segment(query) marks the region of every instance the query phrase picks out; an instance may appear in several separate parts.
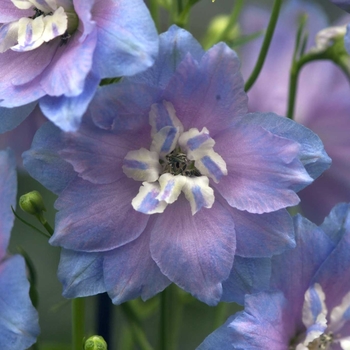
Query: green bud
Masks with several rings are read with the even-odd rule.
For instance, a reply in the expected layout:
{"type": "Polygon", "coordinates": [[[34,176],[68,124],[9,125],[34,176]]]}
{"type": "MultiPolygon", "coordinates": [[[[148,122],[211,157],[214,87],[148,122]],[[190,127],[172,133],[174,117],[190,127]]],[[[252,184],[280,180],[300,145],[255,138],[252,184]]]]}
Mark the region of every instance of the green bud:
{"type": "Polygon", "coordinates": [[[43,212],[47,210],[46,209],[42,197],[38,191],[33,191],[21,196],[19,200],[19,204],[22,210],[32,215],[38,216],[42,216],[43,212]]]}
{"type": "Polygon", "coordinates": [[[84,346],[84,350],[107,350],[107,344],[103,338],[103,337],[95,335],[90,337],[85,341],[84,346]]]}

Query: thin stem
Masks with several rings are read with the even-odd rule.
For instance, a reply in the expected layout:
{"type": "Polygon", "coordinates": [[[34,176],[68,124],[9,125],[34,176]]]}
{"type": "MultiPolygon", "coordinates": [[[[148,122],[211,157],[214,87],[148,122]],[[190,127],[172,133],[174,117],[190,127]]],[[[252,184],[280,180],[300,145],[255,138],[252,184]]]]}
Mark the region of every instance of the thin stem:
{"type": "Polygon", "coordinates": [[[161,295],[160,336],[160,350],[175,350],[176,348],[177,330],[179,315],[178,313],[179,309],[177,294],[176,285],[171,285],[161,293],[161,295]]]}
{"type": "Polygon", "coordinates": [[[11,207],[12,211],[16,218],[26,225],[30,227],[34,230],[38,232],[47,238],[49,238],[52,236],[44,232],[37,228],[33,225],[29,223],[23,219],[17,214],[12,206],[11,207]]]}
{"type": "Polygon", "coordinates": [[[150,13],[154,22],[158,32],[159,32],[159,10],[158,1],[156,0],[150,0],[150,6],[149,4],[150,13]]]}
{"type": "Polygon", "coordinates": [[[259,56],[256,64],[250,76],[246,82],[245,87],[246,92],[252,87],[259,75],[264,63],[274,32],[279,15],[280,10],[282,2],[282,0],[275,0],[273,6],[271,15],[266,32],[259,56]]]}
{"type": "Polygon", "coordinates": [[[124,303],[120,305],[121,309],[122,310],[130,325],[131,331],[133,334],[134,339],[142,350],[153,350],[153,348],[148,341],[144,332],[141,326],[141,323],[137,315],[129,303],[124,303]]]}
{"type": "Polygon", "coordinates": [[[289,85],[289,94],[288,101],[287,116],[289,119],[293,119],[294,113],[296,96],[297,92],[297,84],[298,80],[299,68],[298,62],[293,62],[292,65],[290,72],[289,85]]]}
{"type": "Polygon", "coordinates": [[[76,298],[72,300],[72,350],[79,350],[83,348],[83,341],[85,333],[85,302],[84,298],[76,298]]]}

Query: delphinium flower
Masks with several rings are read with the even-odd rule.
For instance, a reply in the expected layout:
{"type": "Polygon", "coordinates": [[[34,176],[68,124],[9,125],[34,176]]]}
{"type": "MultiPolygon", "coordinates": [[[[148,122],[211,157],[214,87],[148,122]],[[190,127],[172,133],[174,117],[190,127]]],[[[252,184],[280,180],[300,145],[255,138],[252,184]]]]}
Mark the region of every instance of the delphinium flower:
{"type": "MultiPolygon", "coordinates": [[[[267,285],[263,277],[269,274],[268,264],[259,262],[294,246],[294,234],[291,219],[285,208],[300,202],[296,192],[310,183],[328,166],[330,161],[318,137],[308,129],[294,122],[271,113],[259,114],[247,114],[247,100],[236,54],[222,42],[205,53],[196,40],[186,31],[175,26],[160,36],[160,52],[154,66],[144,72],[116,84],[100,87],[77,133],[63,133],[51,124],[44,125],[35,136],[32,149],[24,154],[24,164],[30,174],[59,196],[55,205],[57,210],[55,232],[49,243],[63,247],[59,271],[66,298],[108,291],[115,304],[140,296],[145,299],[154,295],[173,282],[199,299],[211,305],[216,304],[222,296],[222,282],[229,278],[227,288],[258,289],[255,283],[267,285]]],[[[236,300],[244,297],[238,294],[236,300]]]]}
{"type": "MultiPolygon", "coordinates": [[[[319,179],[300,193],[301,205],[304,215],[313,221],[319,224],[336,203],[350,201],[350,140],[349,136],[350,130],[350,92],[347,78],[335,64],[325,61],[314,61],[303,67],[298,80],[298,92],[296,100],[295,120],[314,131],[321,139],[325,145],[325,149],[332,159],[332,166],[319,179]]],[[[307,29],[309,40],[307,49],[316,44],[313,40],[318,32],[329,25],[323,12],[316,4],[298,0],[287,3],[281,14],[263,69],[257,81],[248,93],[249,99],[249,110],[254,111],[273,111],[280,115],[285,116],[287,111],[288,97],[289,75],[295,42],[295,37],[300,16],[304,13],[308,14],[307,29]]],[[[260,8],[252,7],[243,16],[242,24],[244,32],[261,30],[267,25],[269,13],[260,8]]],[[[244,76],[249,76],[262,42],[256,41],[245,47],[242,51],[242,71],[244,76]]]]}
{"type": "MultiPolygon", "coordinates": [[[[78,128],[82,116],[95,92],[101,79],[132,75],[141,71],[152,65],[158,49],[158,38],[153,22],[143,0],[3,0],[0,4],[0,83],[0,106],[10,108],[29,104],[27,115],[34,106],[31,102],[38,100],[43,113],[63,130],[72,131],[78,128]]],[[[0,124],[0,132],[7,131],[19,124],[19,120],[23,120],[23,113],[15,113],[11,123],[0,124]]],[[[6,110],[1,110],[0,114],[5,114],[6,110]]],[[[9,109],[8,114],[14,114],[9,109]]]]}
{"type": "Polygon", "coordinates": [[[331,350],[339,349],[348,350],[350,346],[350,318],[349,314],[350,308],[350,204],[338,204],[319,228],[315,225],[298,214],[294,219],[297,247],[272,258],[271,290],[249,295],[245,298],[245,310],[230,317],[224,325],[207,337],[197,350],[221,349],[270,350],[314,350],[318,349],[331,350]]]}
{"type": "Polygon", "coordinates": [[[29,283],[26,276],[26,270],[24,258],[18,255],[10,256],[6,253],[14,220],[14,216],[11,210],[11,205],[15,207],[16,199],[16,190],[17,186],[16,175],[16,164],[14,156],[10,150],[0,151],[0,311],[0,348],[8,350],[20,350],[29,348],[36,340],[39,333],[38,316],[30,300],[29,293],[29,283]]]}

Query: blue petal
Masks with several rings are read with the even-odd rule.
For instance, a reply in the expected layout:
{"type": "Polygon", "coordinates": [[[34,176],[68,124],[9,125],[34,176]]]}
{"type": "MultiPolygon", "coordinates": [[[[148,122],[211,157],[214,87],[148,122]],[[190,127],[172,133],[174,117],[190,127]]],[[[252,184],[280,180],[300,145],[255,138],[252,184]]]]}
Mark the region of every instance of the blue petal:
{"type": "MultiPolygon", "coordinates": [[[[260,126],[276,135],[296,141],[301,145],[299,154],[299,158],[305,167],[310,176],[315,179],[324,171],[330,167],[331,160],[326,153],[322,142],[316,134],[307,128],[287,118],[279,116],[273,113],[250,113],[243,118],[243,121],[249,121],[249,123],[260,125],[260,126]]],[[[300,190],[304,187],[301,187],[297,190],[300,190]]]]}
{"type": "Polygon", "coordinates": [[[38,102],[35,102],[19,107],[10,108],[0,107],[0,134],[11,130],[18,126],[34,109],[37,103],[38,102]]]}
{"type": "Polygon", "coordinates": [[[282,349],[288,349],[289,343],[294,330],[293,325],[289,322],[286,312],[286,306],[287,302],[282,293],[274,292],[260,293],[246,296],[245,303],[245,311],[240,312],[230,319],[222,326],[207,337],[197,350],[232,350],[236,349],[243,350],[282,349]]]}
{"type": "Polygon", "coordinates": [[[16,167],[16,163],[15,158],[13,152],[9,149],[0,152],[0,261],[5,256],[10,237],[10,233],[13,225],[14,220],[14,216],[11,209],[11,206],[16,207],[17,180],[16,167]]]}
{"type": "Polygon", "coordinates": [[[102,78],[108,77],[129,76],[144,70],[153,64],[158,52],[158,35],[151,17],[146,6],[142,0],[106,0],[102,1],[97,1],[92,10],[92,18],[96,22],[98,34],[98,39],[95,54],[95,61],[98,72],[102,78]]]}
{"type": "Polygon", "coordinates": [[[103,254],[99,253],[91,253],[79,252],[63,249],[62,248],[58,272],[58,278],[63,286],[63,297],[70,298],[83,297],[102,293],[106,291],[103,276],[103,254]]]}
{"type": "Polygon", "coordinates": [[[39,129],[34,138],[31,149],[23,153],[23,163],[29,174],[54,193],[59,194],[77,174],[74,171],[72,166],[61,158],[58,153],[64,146],[61,139],[61,131],[51,123],[46,123],[39,129]]]}
{"type": "Polygon", "coordinates": [[[200,45],[188,31],[187,31],[174,25],[169,28],[168,31],[160,35],[159,50],[158,56],[153,66],[143,73],[127,79],[130,81],[140,83],[145,83],[150,86],[158,87],[164,89],[167,84],[174,73],[177,67],[189,52],[195,60],[199,61],[205,52],[200,45]]]}
{"type": "Polygon", "coordinates": [[[223,284],[223,293],[221,301],[230,302],[234,302],[243,305],[245,294],[250,294],[264,290],[268,290],[271,272],[271,260],[268,258],[258,258],[254,259],[250,258],[243,258],[236,255],[232,269],[229,277],[223,284]]]}
{"type": "Polygon", "coordinates": [[[29,283],[26,276],[26,269],[24,259],[20,256],[14,256],[0,263],[0,308],[1,312],[0,323],[0,348],[8,350],[23,350],[28,348],[35,342],[39,332],[38,315],[30,300],[29,293],[29,283]]]}
{"type": "MultiPolygon", "coordinates": [[[[349,54],[350,54],[350,23],[347,27],[347,31],[345,36],[344,39],[345,46],[349,54]]],[[[349,13],[350,11],[350,4],[349,6],[349,13]]]]}
{"type": "Polygon", "coordinates": [[[143,300],[149,299],[167,287],[171,282],[167,277],[162,274],[159,268],[151,257],[149,245],[150,237],[150,231],[154,223],[153,217],[148,226],[141,236],[134,241],[117,249],[105,253],[104,264],[104,276],[107,290],[114,304],[118,304],[141,296],[143,300]]]}
{"type": "Polygon", "coordinates": [[[63,95],[58,97],[50,96],[47,95],[40,99],[40,107],[45,116],[63,130],[68,132],[75,131],[79,128],[82,117],[94,95],[99,83],[99,78],[90,72],[90,73],[86,79],[84,89],[80,95],[73,97],[67,97],[63,95]]]}

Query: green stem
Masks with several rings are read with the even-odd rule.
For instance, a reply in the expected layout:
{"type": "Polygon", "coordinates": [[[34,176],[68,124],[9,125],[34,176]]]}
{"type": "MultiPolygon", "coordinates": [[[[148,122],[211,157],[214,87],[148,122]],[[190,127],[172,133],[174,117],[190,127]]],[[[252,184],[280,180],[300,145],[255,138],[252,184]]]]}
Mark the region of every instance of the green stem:
{"type": "Polygon", "coordinates": [[[158,1],[156,0],[150,0],[150,6],[149,4],[150,13],[154,22],[158,32],[159,32],[159,10],[158,1]]]}
{"type": "Polygon", "coordinates": [[[280,9],[282,4],[282,0],[275,0],[274,2],[272,11],[264,39],[258,59],[253,71],[250,76],[246,82],[245,87],[246,93],[252,87],[259,75],[262,68],[269,48],[274,32],[279,15],[280,9]]]}
{"type": "Polygon", "coordinates": [[[83,348],[83,341],[85,333],[85,302],[84,298],[76,298],[72,300],[72,350],[79,350],[83,348]]]}
{"type": "Polygon", "coordinates": [[[141,349],[142,350],[153,350],[153,348],[148,341],[146,336],[141,326],[141,322],[138,317],[136,313],[133,309],[129,303],[124,303],[120,305],[122,311],[127,319],[131,329],[131,331],[135,340],[141,349]]]}
{"type": "Polygon", "coordinates": [[[178,297],[176,287],[175,285],[171,285],[161,293],[161,303],[160,326],[160,350],[175,350],[176,348],[177,331],[178,325],[180,305],[178,305],[178,297]]]}

